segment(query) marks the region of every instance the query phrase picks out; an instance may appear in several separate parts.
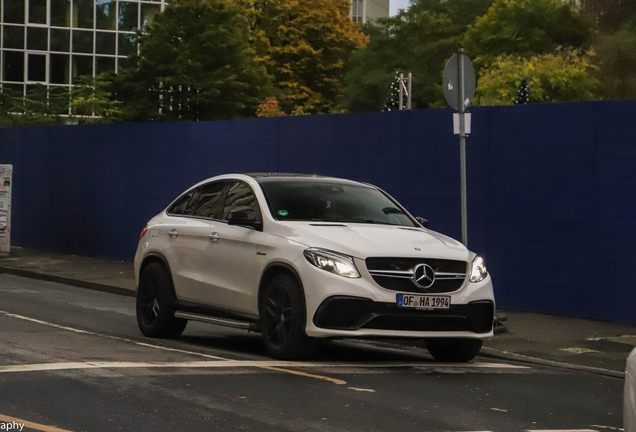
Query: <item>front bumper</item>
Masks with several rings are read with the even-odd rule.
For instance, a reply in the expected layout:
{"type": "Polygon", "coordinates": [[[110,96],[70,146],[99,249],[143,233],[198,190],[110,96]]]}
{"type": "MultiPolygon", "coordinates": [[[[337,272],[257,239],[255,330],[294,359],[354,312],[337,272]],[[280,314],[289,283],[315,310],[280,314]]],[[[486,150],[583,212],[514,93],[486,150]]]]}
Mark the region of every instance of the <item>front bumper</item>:
{"type": "Polygon", "coordinates": [[[463,305],[452,305],[449,310],[417,310],[398,308],[395,303],[382,303],[363,298],[340,296],[335,296],[326,299],[318,309],[313,318],[314,325],[319,328],[335,330],[351,330],[366,329],[429,332],[451,332],[466,331],[481,334],[488,334],[493,330],[494,311],[494,303],[490,301],[478,301],[463,305]]]}
{"type": "Polygon", "coordinates": [[[420,310],[397,308],[397,291],[386,289],[376,283],[366,268],[364,261],[356,259],[356,265],[360,273],[360,278],[345,278],[317,268],[307,262],[304,258],[295,262],[305,293],[307,316],[306,332],[308,336],[321,338],[364,337],[401,337],[415,338],[448,337],[485,339],[493,336],[493,326],[495,307],[494,295],[490,275],[478,283],[470,283],[467,278],[461,287],[453,292],[443,294],[451,297],[451,307],[447,310],[420,310]]]}

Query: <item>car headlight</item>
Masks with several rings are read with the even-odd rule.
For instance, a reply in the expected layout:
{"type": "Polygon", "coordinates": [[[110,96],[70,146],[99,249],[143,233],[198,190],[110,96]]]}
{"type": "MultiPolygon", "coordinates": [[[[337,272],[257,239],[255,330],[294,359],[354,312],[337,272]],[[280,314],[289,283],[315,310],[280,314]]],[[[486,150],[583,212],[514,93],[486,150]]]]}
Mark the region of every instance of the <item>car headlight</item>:
{"type": "Polygon", "coordinates": [[[344,277],[351,278],[359,278],[360,276],[355,265],[352,257],[323,249],[311,248],[304,251],[304,256],[310,263],[319,268],[344,277]]]}
{"type": "Polygon", "coordinates": [[[470,271],[470,276],[469,280],[474,283],[482,281],[488,274],[483,258],[478,256],[472,261],[470,271]]]}

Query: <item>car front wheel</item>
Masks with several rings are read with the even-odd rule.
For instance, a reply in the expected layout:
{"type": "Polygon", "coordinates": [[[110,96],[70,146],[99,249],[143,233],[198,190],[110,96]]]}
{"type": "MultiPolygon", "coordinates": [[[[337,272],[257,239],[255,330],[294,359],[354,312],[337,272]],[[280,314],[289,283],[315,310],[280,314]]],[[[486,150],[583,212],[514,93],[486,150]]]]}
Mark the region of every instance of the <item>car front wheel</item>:
{"type": "Polygon", "coordinates": [[[481,339],[440,338],[439,338],[430,338],[425,340],[428,351],[436,360],[444,362],[467,362],[475,358],[480,351],[483,343],[481,339]]]}
{"type": "Polygon", "coordinates": [[[297,282],[290,274],[280,274],[273,279],[266,288],[260,306],[260,312],[262,339],[267,350],[273,358],[287,360],[294,360],[307,358],[313,354],[315,347],[315,341],[308,337],[305,332],[306,315],[303,294],[297,282]]]}
{"type": "Polygon", "coordinates": [[[155,262],[148,265],[144,270],[140,278],[136,301],[136,314],[139,327],[143,334],[149,337],[178,337],[184,330],[187,324],[187,320],[174,318],[174,298],[171,280],[168,272],[162,264],[155,262]]]}

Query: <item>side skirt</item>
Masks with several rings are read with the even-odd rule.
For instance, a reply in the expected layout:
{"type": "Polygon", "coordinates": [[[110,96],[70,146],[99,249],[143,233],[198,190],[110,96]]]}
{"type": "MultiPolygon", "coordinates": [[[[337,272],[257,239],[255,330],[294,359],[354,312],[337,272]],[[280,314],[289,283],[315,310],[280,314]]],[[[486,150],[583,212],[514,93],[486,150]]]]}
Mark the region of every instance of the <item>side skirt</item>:
{"type": "Polygon", "coordinates": [[[174,316],[178,318],[202,322],[210,324],[242,329],[252,331],[260,332],[259,317],[255,315],[243,314],[227,310],[189,302],[177,301],[174,316]]]}

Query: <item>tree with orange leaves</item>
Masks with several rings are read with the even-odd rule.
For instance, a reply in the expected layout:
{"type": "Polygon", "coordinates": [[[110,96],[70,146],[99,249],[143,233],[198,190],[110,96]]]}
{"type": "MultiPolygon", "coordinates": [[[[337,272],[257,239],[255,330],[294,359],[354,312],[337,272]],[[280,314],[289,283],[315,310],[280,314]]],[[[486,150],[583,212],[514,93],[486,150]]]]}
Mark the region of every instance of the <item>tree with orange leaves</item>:
{"type": "Polygon", "coordinates": [[[282,110],[292,114],[307,114],[336,112],[341,101],[344,77],[350,66],[350,58],[353,53],[366,44],[368,38],[361,33],[359,25],[349,18],[350,0],[233,0],[242,5],[252,24],[252,40],[268,66],[268,73],[274,77],[274,84],[280,93],[278,97],[282,110]]]}

